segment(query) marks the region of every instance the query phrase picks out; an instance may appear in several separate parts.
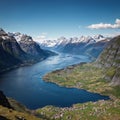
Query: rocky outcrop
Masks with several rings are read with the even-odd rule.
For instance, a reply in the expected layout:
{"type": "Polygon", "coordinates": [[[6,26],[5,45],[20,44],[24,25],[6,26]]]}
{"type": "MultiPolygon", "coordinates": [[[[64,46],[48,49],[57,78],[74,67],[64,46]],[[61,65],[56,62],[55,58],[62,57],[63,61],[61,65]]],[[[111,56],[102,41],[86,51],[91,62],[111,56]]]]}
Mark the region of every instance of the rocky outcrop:
{"type": "Polygon", "coordinates": [[[23,105],[15,100],[8,100],[11,98],[8,98],[4,95],[2,91],[0,91],[0,120],[42,120],[41,115],[40,117],[34,116],[37,114],[33,111],[28,109],[23,105]]]}
{"type": "Polygon", "coordinates": [[[8,101],[8,100],[5,95],[4,95],[2,91],[0,91],[0,105],[1,105],[8,108],[12,108],[9,102],[8,101]]]}
{"type": "Polygon", "coordinates": [[[96,62],[96,64],[98,67],[105,68],[105,79],[109,80],[110,82],[111,80],[111,84],[114,85],[120,85],[120,36],[116,36],[118,37],[113,38],[106,47],[99,57],[96,62]]]}

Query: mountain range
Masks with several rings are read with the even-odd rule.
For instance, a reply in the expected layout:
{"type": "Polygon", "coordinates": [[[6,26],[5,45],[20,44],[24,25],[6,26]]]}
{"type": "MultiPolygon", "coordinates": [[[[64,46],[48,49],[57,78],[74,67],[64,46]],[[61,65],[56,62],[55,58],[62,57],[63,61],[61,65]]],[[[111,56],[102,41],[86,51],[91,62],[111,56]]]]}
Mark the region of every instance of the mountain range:
{"type": "Polygon", "coordinates": [[[67,53],[72,54],[86,54],[95,58],[99,57],[98,56],[102,51],[110,40],[112,38],[108,37],[103,37],[105,36],[98,34],[100,35],[96,35],[92,37],[90,36],[84,37],[86,36],[81,36],[80,38],[76,37],[75,37],[68,39],[64,37],[61,37],[56,40],[46,40],[40,41],[40,44],[42,48],[51,49],[53,49],[59,52],[67,53]]]}
{"type": "MultiPolygon", "coordinates": [[[[56,52],[61,52],[71,54],[76,54],[80,55],[82,54],[87,55],[94,59],[96,59],[105,47],[109,41],[110,41],[112,37],[106,37],[100,34],[94,36],[93,37],[89,36],[85,36],[69,38],[70,39],[65,38],[64,36],[59,38],[55,40],[39,40],[39,43],[38,43],[41,47],[42,49],[53,50],[58,51],[56,52]]],[[[21,46],[22,44],[21,40],[26,36],[27,42],[28,40],[30,44],[31,38],[25,35],[18,32],[16,33],[7,33],[10,35],[16,38],[16,39],[20,44],[21,46]]]]}
{"type": "Polygon", "coordinates": [[[54,55],[56,54],[50,51],[41,49],[39,45],[40,44],[38,44],[32,39],[33,38],[27,35],[21,35],[21,38],[20,36],[19,41],[13,36],[15,35],[11,33],[7,33],[2,29],[0,29],[0,72],[3,71],[8,70],[12,68],[16,67],[20,65],[30,64],[34,63],[38,61],[40,61],[52,55],[54,55]]]}

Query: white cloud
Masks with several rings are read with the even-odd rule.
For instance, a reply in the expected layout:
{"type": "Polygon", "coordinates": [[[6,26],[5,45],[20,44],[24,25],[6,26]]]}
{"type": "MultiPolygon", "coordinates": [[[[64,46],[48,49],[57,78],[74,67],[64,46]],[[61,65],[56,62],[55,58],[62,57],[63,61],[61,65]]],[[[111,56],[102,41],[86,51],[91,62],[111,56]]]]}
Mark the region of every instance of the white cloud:
{"type": "Polygon", "coordinates": [[[36,39],[39,40],[45,40],[47,37],[47,33],[42,33],[38,36],[37,37],[36,39]]]}
{"type": "Polygon", "coordinates": [[[44,35],[39,35],[41,36],[37,36],[37,39],[45,39],[47,37],[44,35]]]}
{"type": "Polygon", "coordinates": [[[34,36],[34,40],[37,42],[43,41],[47,39],[47,33],[42,33],[38,36],[34,36]]]}
{"type": "Polygon", "coordinates": [[[114,24],[102,23],[97,24],[93,24],[87,27],[87,28],[94,29],[107,29],[111,28],[112,29],[117,29],[115,28],[119,29],[120,27],[120,19],[116,19],[115,23],[114,24]]]}

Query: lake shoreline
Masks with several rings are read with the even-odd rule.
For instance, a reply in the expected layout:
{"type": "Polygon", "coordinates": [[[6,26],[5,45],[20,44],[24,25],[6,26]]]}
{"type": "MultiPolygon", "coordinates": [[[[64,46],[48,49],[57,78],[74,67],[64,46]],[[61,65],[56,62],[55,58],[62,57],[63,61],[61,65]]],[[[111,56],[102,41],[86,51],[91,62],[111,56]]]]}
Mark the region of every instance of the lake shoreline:
{"type": "MultiPolygon", "coordinates": [[[[64,71],[65,72],[70,70],[71,71],[75,68],[79,66],[79,67],[83,65],[90,64],[94,63],[92,62],[80,62],[82,63],[73,64],[75,65],[70,65],[64,68],[52,71],[46,74],[42,77],[43,81],[46,81],[44,82],[55,84],[59,86],[60,87],[71,88],[75,88],[85,90],[89,92],[98,93],[96,94],[105,95],[109,96],[105,93],[103,93],[96,91],[98,92],[94,91],[89,90],[91,89],[86,89],[83,87],[77,86],[76,88],[76,86],[62,85],[57,82],[56,82],[49,80],[48,76],[47,78],[48,75],[53,73],[54,74],[58,74],[59,76],[59,72],[64,71]]],[[[110,95],[109,98],[111,99],[115,98],[114,97],[110,95]]]]}
{"type": "Polygon", "coordinates": [[[59,86],[59,87],[72,88],[70,89],[74,88],[72,89],[78,89],[83,90],[97,94],[99,94],[103,96],[107,96],[106,97],[108,96],[109,97],[108,101],[109,100],[111,99],[111,101],[114,97],[110,95],[111,96],[109,96],[104,93],[103,93],[92,91],[88,89],[83,88],[74,86],[65,86],[67,85],[64,86],[58,83],[52,81],[48,81],[46,77],[48,74],[53,73],[58,73],[58,75],[60,71],[65,71],[74,69],[75,67],[82,66],[82,65],[91,63],[91,64],[94,62],[80,62],[82,63],[73,64],[75,65],[70,65],[64,68],[52,71],[51,72],[46,74],[42,77],[43,81],[45,81],[47,83],[51,83],[59,86]]]}
{"type": "Polygon", "coordinates": [[[2,70],[0,70],[0,74],[3,74],[10,71],[18,68],[27,66],[31,66],[38,63],[43,61],[52,56],[48,56],[50,57],[43,58],[39,60],[33,61],[24,62],[20,64],[9,67],[2,70]]]}

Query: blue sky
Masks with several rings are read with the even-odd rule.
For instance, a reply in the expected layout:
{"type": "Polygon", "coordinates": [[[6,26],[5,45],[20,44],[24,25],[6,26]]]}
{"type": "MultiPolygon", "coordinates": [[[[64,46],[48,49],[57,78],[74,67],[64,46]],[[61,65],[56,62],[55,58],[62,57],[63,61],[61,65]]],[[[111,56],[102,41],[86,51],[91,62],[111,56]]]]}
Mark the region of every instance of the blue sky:
{"type": "Polygon", "coordinates": [[[0,0],[0,27],[1,27],[7,31],[14,32],[18,32],[25,33],[34,37],[34,38],[38,36],[41,38],[52,39],[57,38],[61,36],[70,37],[85,35],[104,34],[116,34],[120,33],[120,27],[112,27],[115,23],[117,19],[119,24],[120,14],[120,0],[0,0]],[[100,23],[105,24],[105,22],[107,27],[101,27],[95,28],[97,25],[98,27],[100,23]],[[90,27],[92,24],[94,27],[90,27]]]}

